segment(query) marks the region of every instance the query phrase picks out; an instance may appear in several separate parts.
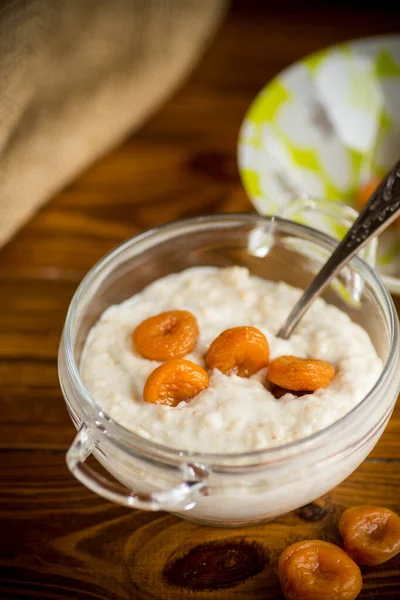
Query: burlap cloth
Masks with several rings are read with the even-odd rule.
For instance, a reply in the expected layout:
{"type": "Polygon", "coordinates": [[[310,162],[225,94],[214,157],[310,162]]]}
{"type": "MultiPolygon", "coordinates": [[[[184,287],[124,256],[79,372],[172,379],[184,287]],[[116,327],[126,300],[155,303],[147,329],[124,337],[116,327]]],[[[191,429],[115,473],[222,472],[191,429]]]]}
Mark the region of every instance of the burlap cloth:
{"type": "Polygon", "coordinates": [[[0,5],[0,245],[5,243],[41,204],[96,158],[108,150],[139,125],[171,94],[193,66],[216,29],[225,11],[226,0],[2,0],[0,5]]]}

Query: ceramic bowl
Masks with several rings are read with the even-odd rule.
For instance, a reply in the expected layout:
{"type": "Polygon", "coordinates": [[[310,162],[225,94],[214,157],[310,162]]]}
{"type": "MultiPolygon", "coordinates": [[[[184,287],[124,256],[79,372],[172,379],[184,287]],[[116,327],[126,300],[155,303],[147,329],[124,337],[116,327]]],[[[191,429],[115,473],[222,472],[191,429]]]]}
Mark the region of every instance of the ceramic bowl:
{"type": "MultiPolygon", "coordinates": [[[[327,200],[358,208],[356,199],[361,187],[373,179],[382,177],[400,156],[400,36],[385,36],[354,41],[331,47],[309,56],[286,69],[268,84],[256,97],[245,117],[239,136],[238,157],[240,174],[245,188],[257,210],[263,215],[278,214],[285,216],[286,207],[294,198],[303,197],[327,200]]],[[[395,293],[400,293],[400,226],[395,224],[380,237],[377,261],[377,268],[389,289],[395,293]]],[[[325,219],[319,228],[336,237],[340,236],[334,224],[325,219]]],[[[307,222],[301,214],[297,220],[307,222]]],[[[296,221],[296,214],[289,217],[296,221]]]]}

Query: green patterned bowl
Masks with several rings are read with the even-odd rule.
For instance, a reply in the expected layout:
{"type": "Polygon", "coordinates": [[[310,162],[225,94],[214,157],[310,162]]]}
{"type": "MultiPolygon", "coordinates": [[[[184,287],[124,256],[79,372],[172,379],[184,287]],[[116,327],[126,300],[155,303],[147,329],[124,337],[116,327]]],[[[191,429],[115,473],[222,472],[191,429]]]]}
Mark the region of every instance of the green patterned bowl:
{"type": "MultiPolygon", "coordinates": [[[[239,169],[244,186],[257,210],[262,214],[285,214],[285,209],[295,197],[319,198],[356,207],[356,195],[360,188],[374,178],[382,176],[400,156],[400,37],[395,35],[354,41],[329,48],[307,57],[291,66],[276,77],[259,93],[247,113],[240,132],[238,152],[239,169]]],[[[389,289],[400,294],[400,228],[393,226],[379,240],[377,267],[389,289]]],[[[324,230],[334,236],[338,235],[336,224],[324,218],[324,230]]]]}

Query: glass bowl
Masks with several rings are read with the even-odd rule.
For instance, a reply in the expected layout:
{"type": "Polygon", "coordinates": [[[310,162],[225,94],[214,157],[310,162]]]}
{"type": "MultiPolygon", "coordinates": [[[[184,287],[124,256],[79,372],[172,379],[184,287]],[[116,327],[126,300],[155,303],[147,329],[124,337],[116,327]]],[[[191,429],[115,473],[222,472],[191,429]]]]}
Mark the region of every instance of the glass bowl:
{"type": "Polygon", "coordinates": [[[112,420],[89,394],[80,378],[79,367],[82,350],[88,333],[105,309],[130,297],[158,278],[193,266],[210,265],[221,267],[233,265],[246,266],[254,275],[275,281],[283,280],[292,285],[304,288],[335,246],[335,241],[324,234],[305,226],[277,218],[235,214],[204,217],[175,222],[146,232],[126,242],[104,257],[85,277],[74,296],[69,309],[59,350],[59,374],[62,389],[71,418],[79,431],[67,454],[67,465],[76,478],[93,491],[107,499],[129,507],[150,510],[165,510],[198,522],[222,526],[244,525],[270,519],[304,505],[327,492],[346,478],[365,458],[377,442],[391,414],[399,388],[398,321],[391,298],[379,277],[367,263],[357,257],[324,294],[325,299],[347,313],[368,332],[384,365],[383,372],[373,389],[352,411],[331,426],[307,438],[275,448],[239,454],[194,453],[169,448],[138,436],[112,420]],[[108,472],[105,477],[87,463],[87,459],[92,454],[108,472]],[[357,287],[357,295],[348,286],[356,276],[363,285],[357,287]]]}

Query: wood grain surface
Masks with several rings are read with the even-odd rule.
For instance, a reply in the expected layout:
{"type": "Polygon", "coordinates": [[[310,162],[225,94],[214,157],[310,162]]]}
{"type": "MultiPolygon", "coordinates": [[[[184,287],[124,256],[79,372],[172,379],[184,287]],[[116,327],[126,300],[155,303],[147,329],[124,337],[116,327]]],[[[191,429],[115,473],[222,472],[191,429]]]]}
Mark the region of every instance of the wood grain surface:
{"type": "MultiPolygon", "coordinates": [[[[237,1],[233,5],[218,37],[187,83],[137,135],[92,167],[37,214],[0,253],[0,372],[1,400],[0,423],[0,598],[136,600],[225,599],[259,600],[281,598],[276,572],[277,556],[286,545],[298,539],[316,537],[338,542],[337,519],[345,507],[366,502],[382,504],[400,512],[400,408],[396,409],[389,426],[372,454],[348,480],[311,506],[262,526],[228,530],[199,526],[163,513],[133,512],[105,501],[85,489],[66,470],[64,455],[75,434],[58,385],[56,355],[65,314],[77,284],[94,262],[119,242],[147,228],[180,217],[218,211],[244,211],[252,209],[240,185],[236,167],[236,143],[239,125],[253,97],[269,78],[301,56],[335,42],[367,35],[395,32],[399,24],[398,14],[378,2],[361,11],[343,2],[313,3],[293,10],[287,3],[237,1]]],[[[364,586],[360,599],[400,599],[400,555],[383,566],[363,569],[364,586]]]]}

